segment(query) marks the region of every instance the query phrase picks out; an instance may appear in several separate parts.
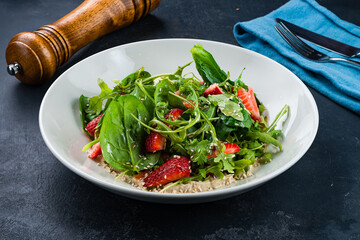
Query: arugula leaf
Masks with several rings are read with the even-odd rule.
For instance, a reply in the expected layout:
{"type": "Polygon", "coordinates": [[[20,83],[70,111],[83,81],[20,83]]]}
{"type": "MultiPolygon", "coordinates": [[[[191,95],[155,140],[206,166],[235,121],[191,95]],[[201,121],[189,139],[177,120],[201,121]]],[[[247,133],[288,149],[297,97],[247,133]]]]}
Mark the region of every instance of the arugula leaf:
{"type": "Polygon", "coordinates": [[[171,108],[183,108],[183,105],[180,99],[176,98],[168,92],[176,92],[178,86],[174,84],[170,84],[172,83],[167,79],[163,79],[160,83],[157,84],[156,89],[154,95],[156,116],[161,120],[165,121],[166,123],[164,116],[171,108]]]}
{"type": "Polygon", "coordinates": [[[189,153],[191,157],[191,161],[198,164],[199,165],[203,166],[207,161],[209,159],[205,156],[208,155],[210,150],[210,146],[211,142],[207,140],[203,140],[199,142],[196,138],[195,140],[190,143],[187,144],[186,147],[187,152],[189,153]]]}
{"type": "Polygon", "coordinates": [[[276,134],[280,132],[281,131],[278,131],[270,133],[254,131],[249,131],[247,135],[248,138],[252,140],[257,140],[257,139],[261,141],[262,142],[266,143],[270,143],[277,147],[279,147],[280,151],[282,151],[282,147],[280,143],[277,139],[272,136],[272,134],[276,134]]]}
{"type": "Polygon", "coordinates": [[[191,50],[192,56],[195,62],[197,70],[205,82],[211,84],[216,83],[220,83],[227,79],[227,75],[219,66],[212,55],[212,54],[205,50],[200,44],[196,44],[191,50]]]}
{"type": "Polygon", "coordinates": [[[130,74],[123,79],[121,80],[112,80],[117,84],[112,91],[122,93],[127,91],[125,90],[132,90],[135,86],[135,81],[139,79],[145,79],[151,77],[151,75],[149,72],[145,71],[143,66],[142,68],[130,74]]]}
{"type": "Polygon", "coordinates": [[[222,150],[221,152],[217,154],[218,155],[214,158],[214,162],[221,162],[223,165],[223,170],[224,170],[230,173],[234,173],[234,164],[232,160],[235,156],[235,154],[225,154],[222,150]]]}
{"type": "Polygon", "coordinates": [[[142,121],[147,123],[149,120],[149,114],[143,103],[136,97],[129,95],[123,95],[113,100],[109,106],[103,118],[102,127],[100,133],[100,143],[104,159],[108,164],[116,169],[127,171],[130,173],[135,173],[145,168],[141,167],[142,166],[155,165],[159,158],[151,157],[146,158],[140,157],[145,155],[144,144],[146,133],[144,129],[131,115],[132,114],[142,121]]]}
{"type": "Polygon", "coordinates": [[[242,159],[234,162],[235,176],[239,176],[244,170],[246,168],[254,162],[248,159],[242,159]]]}
{"type": "Polygon", "coordinates": [[[248,86],[242,81],[241,80],[242,75],[245,69],[244,67],[240,74],[238,78],[234,81],[234,86],[233,93],[236,94],[237,94],[238,91],[242,88],[246,90],[247,92],[248,90],[248,86]]]}
{"type": "Polygon", "coordinates": [[[93,113],[98,116],[102,111],[103,105],[103,101],[109,98],[109,94],[113,93],[112,92],[112,91],[103,80],[99,78],[97,81],[99,86],[101,90],[101,92],[99,95],[89,98],[89,107],[88,111],[93,113]]]}
{"type": "Polygon", "coordinates": [[[199,169],[199,172],[203,178],[206,178],[207,174],[210,173],[215,174],[219,179],[223,179],[224,175],[222,172],[222,170],[223,166],[221,162],[216,162],[218,163],[212,163],[211,165],[204,168],[199,169]]]}

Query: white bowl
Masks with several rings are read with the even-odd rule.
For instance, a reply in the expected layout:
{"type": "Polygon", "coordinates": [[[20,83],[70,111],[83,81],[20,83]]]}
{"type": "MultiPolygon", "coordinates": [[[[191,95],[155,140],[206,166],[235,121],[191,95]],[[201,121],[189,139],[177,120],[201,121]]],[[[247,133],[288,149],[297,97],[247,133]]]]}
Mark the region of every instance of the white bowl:
{"type": "MultiPolygon", "coordinates": [[[[192,203],[213,201],[226,198],[243,193],[264,183],[284,172],[297,162],[305,153],[311,145],[315,137],[318,126],[318,112],[316,104],[310,92],[300,79],[287,69],[273,60],[254,52],[237,46],[211,41],[191,39],[163,39],[137,42],[112,48],[96,54],[78,63],[66,71],[54,82],[45,95],[40,108],[39,119],[41,133],[45,142],[54,155],[69,169],[88,180],[112,192],[131,198],[147,201],[166,203],[192,203]],[[241,79],[253,87],[258,97],[265,105],[270,113],[270,122],[285,104],[290,105],[290,113],[283,129],[285,137],[282,143],[284,151],[275,156],[270,163],[256,168],[252,177],[237,182],[227,187],[207,192],[177,194],[148,192],[137,189],[126,183],[117,180],[95,162],[88,158],[86,153],[81,151],[83,147],[89,140],[82,131],[78,107],[78,99],[80,95],[90,96],[99,94],[96,78],[101,78],[109,84],[114,79],[121,79],[143,66],[152,74],[169,73],[173,72],[180,66],[192,61],[190,50],[196,42],[202,44],[204,48],[211,52],[221,67],[226,71],[230,71],[232,78],[236,78],[245,66],[246,68],[241,79]]],[[[186,70],[197,73],[194,64],[186,70]]]]}

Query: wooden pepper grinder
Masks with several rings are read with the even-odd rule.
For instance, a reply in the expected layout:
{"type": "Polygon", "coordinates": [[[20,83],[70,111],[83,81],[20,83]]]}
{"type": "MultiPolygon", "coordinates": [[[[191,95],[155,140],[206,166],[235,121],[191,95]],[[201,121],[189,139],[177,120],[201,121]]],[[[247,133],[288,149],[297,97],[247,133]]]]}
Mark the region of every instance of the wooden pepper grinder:
{"type": "Polygon", "coordinates": [[[14,75],[21,81],[27,84],[39,84],[44,82],[52,77],[58,67],[68,61],[72,55],[85,46],[100,37],[137,21],[159,6],[161,0],[86,0],[82,4],[67,15],[52,24],[43,26],[34,32],[23,32],[16,35],[10,41],[6,50],[7,69],[9,74],[14,75]]]}

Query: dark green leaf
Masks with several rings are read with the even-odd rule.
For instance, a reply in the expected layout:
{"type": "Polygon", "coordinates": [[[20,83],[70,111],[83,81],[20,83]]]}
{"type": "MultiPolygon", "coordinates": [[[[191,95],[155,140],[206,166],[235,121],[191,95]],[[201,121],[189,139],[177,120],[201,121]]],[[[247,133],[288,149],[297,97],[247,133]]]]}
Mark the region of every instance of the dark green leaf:
{"type": "Polygon", "coordinates": [[[146,133],[143,127],[130,115],[132,114],[142,121],[146,123],[149,121],[149,114],[143,103],[136,97],[129,95],[124,95],[112,101],[104,117],[100,134],[100,142],[103,156],[106,162],[114,168],[131,172],[136,172],[140,171],[140,164],[143,160],[141,156],[145,156],[144,149],[144,144],[146,133]]]}
{"type": "Polygon", "coordinates": [[[208,158],[205,156],[207,155],[212,151],[211,142],[207,140],[203,140],[199,142],[196,138],[195,140],[190,143],[187,144],[186,149],[188,153],[189,153],[191,157],[191,161],[197,163],[197,164],[202,166],[203,165],[207,162],[208,158]]]}
{"type": "Polygon", "coordinates": [[[151,75],[151,74],[146,71],[145,72],[143,66],[142,68],[133,73],[130,74],[120,81],[121,80],[114,80],[114,82],[118,85],[116,86],[115,86],[113,91],[121,93],[127,91],[125,90],[133,89],[135,86],[135,81],[139,79],[144,79],[152,76],[151,75]]]}
{"type": "Polygon", "coordinates": [[[196,67],[199,73],[205,82],[210,84],[223,82],[227,77],[227,75],[219,66],[212,55],[201,46],[200,44],[196,44],[191,50],[192,55],[196,65],[196,67]]]}

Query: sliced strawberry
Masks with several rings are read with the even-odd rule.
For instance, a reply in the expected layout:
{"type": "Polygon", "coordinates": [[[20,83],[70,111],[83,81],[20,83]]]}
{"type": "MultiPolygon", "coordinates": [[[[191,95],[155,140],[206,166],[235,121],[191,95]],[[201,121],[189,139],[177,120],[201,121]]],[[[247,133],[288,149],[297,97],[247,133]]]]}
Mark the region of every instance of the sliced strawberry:
{"type": "Polygon", "coordinates": [[[206,98],[210,95],[215,95],[222,94],[224,93],[222,89],[219,87],[217,83],[215,83],[211,85],[203,92],[205,93],[203,93],[206,98]]]}
{"type": "MultiPolygon", "coordinates": [[[[189,109],[193,109],[194,107],[189,103],[185,101],[182,101],[185,107],[189,109]]],[[[188,101],[192,102],[193,104],[195,103],[191,100],[188,101]]]]}
{"type": "Polygon", "coordinates": [[[256,121],[260,121],[260,114],[256,101],[254,94],[253,88],[252,87],[248,87],[249,92],[246,92],[246,90],[242,88],[237,92],[237,95],[242,101],[247,110],[251,112],[251,118],[256,121]]]}
{"type": "Polygon", "coordinates": [[[136,175],[133,177],[136,179],[141,180],[145,178],[150,174],[150,170],[144,170],[142,171],[141,171],[136,175]]]}
{"type": "Polygon", "coordinates": [[[235,153],[240,151],[240,147],[236,144],[232,143],[224,142],[222,143],[224,144],[226,148],[225,147],[224,153],[227,154],[235,153]]]}
{"type": "MultiPolygon", "coordinates": [[[[240,151],[240,147],[236,144],[232,143],[224,142],[222,143],[226,146],[225,147],[224,153],[226,154],[235,153],[240,151]]],[[[209,159],[210,158],[213,158],[217,156],[217,152],[218,153],[216,148],[213,149],[215,150],[212,150],[211,154],[204,155],[209,159]]]]}
{"type": "Polygon", "coordinates": [[[90,154],[88,156],[89,158],[94,159],[98,157],[98,156],[102,154],[101,148],[100,146],[100,142],[97,143],[92,146],[92,148],[90,154]]]}
{"type": "Polygon", "coordinates": [[[217,150],[215,147],[214,150],[211,151],[211,154],[204,155],[209,159],[212,158],[215,158],[217,155],[217,150]]]}
{"type": "Polygon", "coordinates": [[[166,147],[166,138],[159,133],[152,131],[151,132],[147,137],[145,141],[145,146],[146,152],[155,152],[160,150],[164,150],[166,147]]]}
{"type": "MultiPolygon", "coordinates": [[[[182,102],[186,108],[191,109],[195,108],[191,105],[191,104],[186,101],[183,100],[182,102]]],[[[180,92],[178,91],[175,92],[176,95],[180,95],[180,92]]],[[[195,103],[191,100],[188,101],[192,102],[193,104],[195,103]]],[[[185,98],[187,97],[181,96],[185,98]]]]}
{"type": "Polygon", "coordinates": [[[144,186],[148,188],[149,188],[161,185],[180,179],[184,177],[189,177],[191,172],[191,168],[190,161],[188,158],[181,156],[175,156],[175,157],[171,159],[152,172],[151,174],[144,179],[144,186]]]}
{"type": "Polygon", "coordinates": [[[178,108],[174,108],[176,109],[171,109],[164,117],[168,120],[170,115],[170,118],[173,121],[178,120],[181,116],[183,112],[183,110],[178,108]]]}
{"type": "Polygon", "coordinates": [[[86,128],[85,128],[88,133],[92,136],[94,136],[96,126],[97,126],[100,120],[103,115],[102,113],[100,116],[99,114],[99,116],[95,118],[87,124],[86,128]]]}

